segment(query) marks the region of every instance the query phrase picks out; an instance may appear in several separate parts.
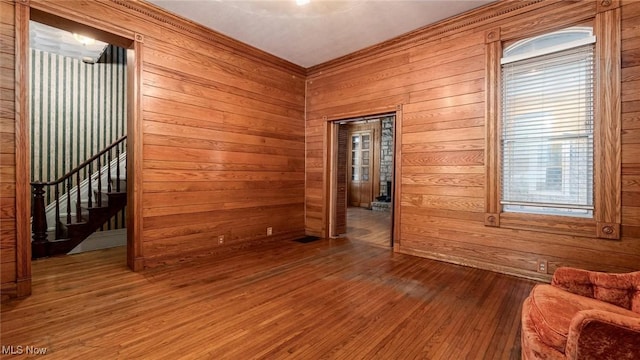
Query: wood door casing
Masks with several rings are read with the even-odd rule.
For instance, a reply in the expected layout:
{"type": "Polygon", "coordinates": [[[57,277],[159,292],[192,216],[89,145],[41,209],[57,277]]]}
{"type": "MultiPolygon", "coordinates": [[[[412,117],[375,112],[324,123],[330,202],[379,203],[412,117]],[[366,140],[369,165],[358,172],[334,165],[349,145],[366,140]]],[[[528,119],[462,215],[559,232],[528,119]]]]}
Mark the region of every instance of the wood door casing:
{"type": "Polygon", "coordinates": [[[347,140],[348,149],[347,154],[347,190],[348,205],[352,206],[370,208],[375,196],[379,193],[379,130],[380,122],[372,122],[374,123],[356,124],[350,124],[347,140]]]}
{"type": "Polygon", "coordinates": [[[348,126],[344,124],[340,124],[338,127],[338,137],[337,135],[338,144],[336,174],[336,205],[335,228],[334,233],[335,235],[344,234],[347,232],[347,222],[346,218],[347,214],[347,188],[348,178],[347,163],[348,158],[347,154],[348,150],[349,133],[348,126]]]}

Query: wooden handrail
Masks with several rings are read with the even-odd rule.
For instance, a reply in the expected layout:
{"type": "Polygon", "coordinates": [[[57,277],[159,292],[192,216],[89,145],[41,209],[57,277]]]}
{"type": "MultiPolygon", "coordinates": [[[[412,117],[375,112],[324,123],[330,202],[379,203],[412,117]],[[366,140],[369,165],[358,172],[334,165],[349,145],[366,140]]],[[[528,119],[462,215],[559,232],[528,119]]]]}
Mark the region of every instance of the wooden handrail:
{"type": "Polygon", "coordinates": [[[65,215],[67,224],[72,224],[71,199],[71,191],[73,187],[73,176],[76,176],[77,195],[76,204],[76,221],[82,221],[81,196],[81,182],[80,171],[89,166],[88,185],[88,207],[93,208],[91,182],[93,161],[97,161],[98,183],[96,202],[98,207],[102,207],[102,193],[101,182],[102,174],[101,157],[107,154],[107,168],[108,184],[107,193],[112,192],[111,181],[111,149],[116,148],[117,163],[116,168],[116,190],[120,192],[120,150],[117,146],[125,141],[127,137],[126,135],[120,138],[55,181],[45,182],[37,181],[31,182],[32,190],[32,214],[33,218],[32,225],[32,257],[36,258],[48,256],[50,243],[47,238],[47,224],[44,195],[46,186],[55,186],[55,208],[56,212],[55,227],[55,235],[58,240],[62,233],[60,218],[60,196],[59,185],[64,190],[66,185],[66,192],[67,196],[66,203],[67,210],[65,215]]]}
{"type": "Polygon", "coordinates": [[[33,185],[40,184],[44,186],[49,186],[59,184],[77,172],[78,172],[101,156],[105,154],[123,141],[128,137],[125,135],[118,139],[106,148],[101,151],[79,165],[60,178],[56,180],[49,182],[44,182],[38,181],[30,183],[33,185]]]}

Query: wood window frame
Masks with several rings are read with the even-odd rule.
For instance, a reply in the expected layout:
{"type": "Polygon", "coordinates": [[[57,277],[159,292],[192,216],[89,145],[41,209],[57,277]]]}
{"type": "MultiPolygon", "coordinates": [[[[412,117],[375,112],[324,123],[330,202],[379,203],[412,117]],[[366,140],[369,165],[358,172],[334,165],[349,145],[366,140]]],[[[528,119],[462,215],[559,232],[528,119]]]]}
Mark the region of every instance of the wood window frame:
{"type": "MultiPolygon", "coordinates": [[[[485,196],[485,226],[498,227],[607,239],[619,239],[621,219],[621,36],[621,11],[617,0],[606,6],[598,2],[597,11],[592,19],[596,38],[595,50],[594,129],[594,204],[593,218],[503,212],[500,202],[501,196],[501,146],[500,142],[501,124],[501,60],[504,43],[541,34],[536,29],[526,30],[514,37],[506,39],[501,37],[500,27],[485,32],[486,90],[485,169],[486,173],[485,196]]],[[[559,24],[557,29],[566,28],[568,24],[559,24]]],[[[548,29],[544,32],[554,31],[556,29],[548,29]]]]}
{"type": "MultiPolygon", "coordinates": [[[[352,136],[357,134],[362,135],[370,134],[370,142],[369,155],[370,153],[369,177],[371,182],[370,197],[369,208],[371,204],[380,193],[380,153],[381,131],[381,118],[374,121],[375,122],[359,123],[353,123],[349,124],[348,135],[348,150],[351,148],[350,142],[352,141],[352,136]]],[[[347,193],[349,193],[350,184],[352,180],[352,156],[351,152],[347,150],[347,179],[348,189],[347,193]]],[[[350,198],[347,197],[348,206],[350,206],[350,198]]],[[[364,143],[361,143],[361,150],[365,150],[362,147],[364,143]]]]}

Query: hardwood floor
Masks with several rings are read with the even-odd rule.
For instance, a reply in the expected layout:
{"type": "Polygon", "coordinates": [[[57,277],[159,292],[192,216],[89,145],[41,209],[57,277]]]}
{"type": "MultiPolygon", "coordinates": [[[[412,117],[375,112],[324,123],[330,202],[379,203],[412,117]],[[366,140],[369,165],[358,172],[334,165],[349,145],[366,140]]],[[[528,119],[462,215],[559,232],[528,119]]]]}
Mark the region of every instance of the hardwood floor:
{"type": "Polygon", "coordinates": [[[22,300],[14,300],[1,304],[1,346],[34,346],[47,348],[47,359],[321,359],[519,359],[519,320],[521,304],[535,282],[504,275],[390,252],[386,249],[347,239],[317,241],[305,244],[290,241],[258,244],[137,273],[130,272],[125,266],[125,248],[117,248],[35,261],[33,265],[33,296],[22,300]]]}
{"type": "Polygon", "coordinates": [[[358,207],[347,207],[347,237],[352,240],[363,242],[376,246],[390,248],[391,226],[391,212],[374,211],[358,207]]]}

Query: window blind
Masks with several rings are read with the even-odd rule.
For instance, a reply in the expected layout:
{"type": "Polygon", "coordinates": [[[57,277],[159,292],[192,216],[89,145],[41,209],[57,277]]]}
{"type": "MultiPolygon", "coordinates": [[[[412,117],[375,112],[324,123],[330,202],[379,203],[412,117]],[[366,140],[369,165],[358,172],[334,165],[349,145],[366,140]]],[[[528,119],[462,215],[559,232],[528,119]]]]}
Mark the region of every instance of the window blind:
{"type": "Polygon", "coordinates": [[[502,65],[502,202],[504,210],[580,216],[593,216],[593,131],[594,109],[593,102],[594,80],[594,44],[588,44],[564,50],[508,63],[502,65]]]}

